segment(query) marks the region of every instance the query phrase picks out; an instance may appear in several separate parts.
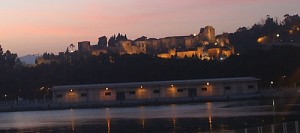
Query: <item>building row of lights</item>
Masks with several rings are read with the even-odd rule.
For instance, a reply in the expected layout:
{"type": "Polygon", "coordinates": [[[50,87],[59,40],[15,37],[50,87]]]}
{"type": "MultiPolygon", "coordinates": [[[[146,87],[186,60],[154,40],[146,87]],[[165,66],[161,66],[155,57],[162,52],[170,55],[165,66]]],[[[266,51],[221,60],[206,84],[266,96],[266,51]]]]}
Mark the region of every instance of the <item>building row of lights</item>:
{"type": "MultiPolygon", "coordinates": [[[[208,81],[206,84],[207,86],[211,84],[209,83],[208,81]]],[[[106,91],[110,89],[108,88],[107,86],[105,89],[106,91]]],[[[174,84],[169,85],[173,88],[174,86],[174,84]]],[[[73,89],[70,89],[70,92],[73,92],[73,89]]],[[[141,90],[143,87],[144,86],[140,86],[141,90]]]]}

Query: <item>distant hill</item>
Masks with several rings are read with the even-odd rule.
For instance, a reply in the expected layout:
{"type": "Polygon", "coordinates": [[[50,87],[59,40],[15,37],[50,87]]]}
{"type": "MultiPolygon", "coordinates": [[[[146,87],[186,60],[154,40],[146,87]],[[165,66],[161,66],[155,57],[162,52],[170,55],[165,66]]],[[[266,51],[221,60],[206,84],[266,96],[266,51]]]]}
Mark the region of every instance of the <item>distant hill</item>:
{"type": "Polygon", "coordinates": [[[35,64],[35,60],[37,59],[38,55],[24,55],[26,56],[19,57],[20,61],[24,64],[28,65],[33,64],[35,64]]]}

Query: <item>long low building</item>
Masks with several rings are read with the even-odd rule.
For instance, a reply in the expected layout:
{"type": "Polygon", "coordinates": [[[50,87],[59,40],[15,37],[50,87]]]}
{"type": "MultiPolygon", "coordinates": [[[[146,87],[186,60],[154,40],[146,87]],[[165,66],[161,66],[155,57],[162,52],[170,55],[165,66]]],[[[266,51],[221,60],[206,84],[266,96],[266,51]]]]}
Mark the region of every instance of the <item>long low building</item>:
{"type": "Polygon", "coordinates": [[[151,100],[183,98],[194,97],[222,96],[244,94],[249,94],[254,93],[258,91],[257,82],[259,79],[252,77],[239,77],[237,78],[227,78],[205,79],[181,80],[165,81],[143,82],[116,83],[106,84],[95,84],[77,85],[55,86],[52,88],[53,96],[53,102],[62,103],[69,103],[92,102],[99,102],[118,101],[141,100],[151,100]]]}

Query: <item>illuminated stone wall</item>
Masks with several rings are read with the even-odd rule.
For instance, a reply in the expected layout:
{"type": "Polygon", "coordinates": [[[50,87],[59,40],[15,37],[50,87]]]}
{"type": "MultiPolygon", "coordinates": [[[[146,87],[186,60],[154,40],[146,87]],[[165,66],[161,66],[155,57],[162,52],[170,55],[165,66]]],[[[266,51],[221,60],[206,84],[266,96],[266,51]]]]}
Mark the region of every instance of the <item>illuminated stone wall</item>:
{"type": "Polygon", "coordinates": [[[216,36],[216,40],[217,44],[221,46],[221,47],[225,47],[223,46],[230,44],[229,40],[228,33],[223,33],[223,34],[216,36]]]}
{"type": "Polygon", "coordinates": [[[199,37],[202,38],[203,41],[206,41],[210,43],[215,43],[215,29],[211,26],[206,26],[205,28],[201,28],[200,30],[199,37]]]}
{"type": "Polygon", "coordinates": [[[93,49],[92,51],[92,55],[97,56],[101,55],[102,54],[107,54],[108,53],[107,49],[101,48],[103,49],[93,49]]]}
{"type": "MultiPolygon", "coordinates": [[[[228,34],[226,33],[216,36],[215,35],[215,29],[211,26],[206,26],[205,28],[201,28],[200,33],[187,36],[179,36],[167,37],[159,39],[152,38],[148,39],[144,35],[143,38],[136,39],[135,41],[127,40],[118,42],[115,47],[99,47],[99,50],[95,49],[92,50],[92,55],[100,55],[101,53],[114,54],[136,54],[141,53],[154,54],[162,58],[170,58],[176,56],[180,58],[197,56],[198,58],[205,59],[218,59],[221,55],[227,57],[233,54],[235,49],[231,46],[229,41],[228,34]],[[215,45],[214,47],[219,47],[217,48],[211,48],[206,46],[215,45]],[[227,49],[222,48],[226,47],[227,49]]],[[[89,42],[85,41],[83,42],[79,42],[79,51],[84,52],[91,51],[89,42]]]]}

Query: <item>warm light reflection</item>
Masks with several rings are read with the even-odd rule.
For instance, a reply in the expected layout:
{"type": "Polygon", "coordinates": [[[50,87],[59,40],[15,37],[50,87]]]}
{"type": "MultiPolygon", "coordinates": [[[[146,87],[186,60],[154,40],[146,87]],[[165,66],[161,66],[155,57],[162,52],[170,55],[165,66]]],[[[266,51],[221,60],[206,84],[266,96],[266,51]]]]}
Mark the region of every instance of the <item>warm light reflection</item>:
{"type": "Polygon", "coordinates": [[[174,118],[172,120],[174,130],[176,127],[176,119],[174,118]]]}
{"type": "Polygon", "coordinates": [[[108,108],[106,108],[106,114],[105,112],[107,124],[107,133],[110,133],[111,131],[111,120],[110,109],[108,108]]]}
{"type": "Polygon", "coordinates": [[[208,119],[210,131],[212,131],[213,128],[212,123],[212,107],[211,102],[208,102],[207,105],[208,115],[208,119]]]}
{"type": "Polygon", "coordinates": [[[145,119],[143,117],[142,122],[142,126],[145,131],[145,119]]]}
{"type": "Polygon", "coordinates": [[[72,123],[72,130],[74,133],[75,129],[75,123],[72,119],[71,125],[72,123]]]}
{"type": "Polygon", "coordinates": [[[141,106],[140,109],[141,118],[140,116],[141,120],[141,124],[144,131],[145,129],[145,117],[144,110],[144,106],[141,106]]]}
{"type": "Polygon", "coordinates": [[[76,120],[75,119],[73,109],[70,109],[71,113],[71,126],[73,133],[75,130],[76,120]]]}
{"type": "Polygon", "coordinates": [[[175,130],[176,126],[177,112],[176,113],[177,109],[175,104],[172,104],[171,107],[172,113],[171,111],[172,115],[172,121],[173,127],[175,130]]]}
{"type": "Polygon", "coordinates": [[[111,131],[111,123],[110,119],[107,119],[107,133],[110,133],[111,131]]]}
{"type": "Polygon", "coordinates": [[[209,120],[210,130],[212,130],[212,118],[213,117],[209,116],[209,120]]]}

